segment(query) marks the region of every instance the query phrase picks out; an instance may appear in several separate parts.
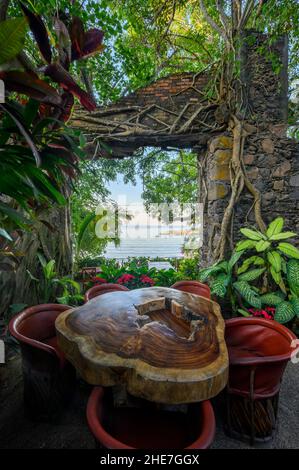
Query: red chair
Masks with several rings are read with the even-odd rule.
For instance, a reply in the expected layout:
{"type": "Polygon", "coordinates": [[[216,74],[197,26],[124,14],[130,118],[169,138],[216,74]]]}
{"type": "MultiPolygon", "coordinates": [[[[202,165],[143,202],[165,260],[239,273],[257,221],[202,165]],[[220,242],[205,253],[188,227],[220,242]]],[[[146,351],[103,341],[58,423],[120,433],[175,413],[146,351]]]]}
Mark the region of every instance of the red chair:
{"type": "Polygon", "coordinates": [[[211,295],[210,288],[206,285],[198,281],[187,281],[182,280],[184,281],[179,281],[173,284],[171,287],[172,288],[185,292],[198,295],[204,297],[208,299],[211,299],[211,295]]]}
{"type": "Polygon", "coordinates": [[[71,364],[67,362],[62,352],[58,349],[55,325],[55,320],[60,313],[71,308],[67,305],[55,304],[40,304],[26,309],[12,318],[9,324],[9,330],[12,336],[18,340],[21,346],[24,387],[24,399],[25,411],[28,417],[41,420],[55,417],[63,409],[64,405],[68,402],[74,388],[76,374],[71,364]]]}
{"type": "Polygon", "coordinates": [[[235,318],[226,321],[225,339],[228,349],[230,365],[229,370],[229,380],[227,388],[227,422],[226,429],[229,435],[249,440],[252,445],[256,441],[265,441],[271,439],[276,423],[280,385],[285,368],[295,350],[295,344],[296,336],[284,326],[274,321],[260,318],[251,317],[249,318],[235,318]]]}
{"type": "Polygon", "coordinates": [[[98,296],[102,295],[106,293],[117,291],[126,291],[130,290],[126,287],[118,284],[108,283],[104,283],[102,284],[96,285],[87,290],[84,297],[85,303],[98,296]]]}
{"type": "Polygon", "coordinates": [[[89,427],[97,442],[102,448],[114,449],[208,449],[213,442],[215,434],[215,419],[211,402],[205,401],[189,405],[188,413],[173,411],[165,411],[158,409],[156,405],[148,402],[142,407],[114,407],[111,390],[100,387],[95,387],[90,396],[87,406],[87,419],[89,427]]]}

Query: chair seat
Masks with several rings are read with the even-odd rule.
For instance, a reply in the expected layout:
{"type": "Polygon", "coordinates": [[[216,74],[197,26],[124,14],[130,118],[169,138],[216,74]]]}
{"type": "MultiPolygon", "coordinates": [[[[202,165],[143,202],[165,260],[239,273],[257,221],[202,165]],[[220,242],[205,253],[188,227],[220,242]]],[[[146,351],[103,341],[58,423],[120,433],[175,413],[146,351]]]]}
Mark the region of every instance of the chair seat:
{"type": "Polygon", "coordinates": [[[230,346],[228,350],[230,363],[232,364],[236,361],[241,358],[256,357],[263,357],[263,354],[257,349],[259,348],[249,347],[239,345],[237,346],[230,346]]]}
{"type": "Polygon", "coordinates": [[[65,365],[66,361],[66,359],[64,353],[59,349],[57,340],[57,336],[52,336],[54,337],[47,338],[42,341],[44,343],[54,348],[60,359],[62,368],[65,365]]]}

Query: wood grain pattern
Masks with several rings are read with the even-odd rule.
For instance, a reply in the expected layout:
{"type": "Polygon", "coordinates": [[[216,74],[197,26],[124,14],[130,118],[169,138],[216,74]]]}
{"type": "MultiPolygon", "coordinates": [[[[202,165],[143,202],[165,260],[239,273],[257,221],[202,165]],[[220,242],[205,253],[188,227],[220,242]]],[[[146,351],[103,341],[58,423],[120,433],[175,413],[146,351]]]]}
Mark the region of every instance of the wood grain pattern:
{"type": "Polygon", "coordinates": [[[153,401],[172,404],[198,401],[210,398],[220,392],[226,386],[228,370],[228,358],[224,338],[224,324],[218,304],[199,296],[167,288],[153,287],[124,292],[108,293],[94,299],[83,306],[61,314],[56,321],[56,326],[59,346],[88,383],[109,386],[124,383],[131,394],[153,401]]]}

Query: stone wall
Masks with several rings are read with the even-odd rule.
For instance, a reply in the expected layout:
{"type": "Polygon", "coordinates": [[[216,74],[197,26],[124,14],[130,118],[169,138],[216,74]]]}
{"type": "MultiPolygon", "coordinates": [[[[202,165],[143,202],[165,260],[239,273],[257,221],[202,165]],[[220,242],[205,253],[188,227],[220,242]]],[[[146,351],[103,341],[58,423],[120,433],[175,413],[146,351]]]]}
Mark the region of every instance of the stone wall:
{"type": "MultiPolygon", "coordinates": [[[[299,232],[299,144],[286,137],[287,99],[287,79],[285,70],[278,73],[273,70],[273,53],[280,58],[281,63],[285,66],[287,58],[287,50],[285,38],[280,40],[266,53],[261,53],[261,45],[265,44],[266,37],[260,34],[251,45],[246,44],[243,50],[242,63],[245,67],[241,75],[245,81],[247,98],[245,118],[253,127],[253,132],[246,140],[244,155],[245,168],[249,179],[262,194],[262,207],[263,217],[266,223],[279,215],[285,218],[286,228],[299,232]]],[[[205,237],[203,251],[203,264],[211,263],[219,238],[219,229],[230,195],[230,171],[229,167],[232,150],[232,138],[228,132],[209,141],[206,169],[207,198],[205,224],[204,229],[205,237]]],[[[253,196],[244,189],[234,213],[233,237],[236,241],[240,236],[239,227],[255,223],[253,201],[253,196]]]]}

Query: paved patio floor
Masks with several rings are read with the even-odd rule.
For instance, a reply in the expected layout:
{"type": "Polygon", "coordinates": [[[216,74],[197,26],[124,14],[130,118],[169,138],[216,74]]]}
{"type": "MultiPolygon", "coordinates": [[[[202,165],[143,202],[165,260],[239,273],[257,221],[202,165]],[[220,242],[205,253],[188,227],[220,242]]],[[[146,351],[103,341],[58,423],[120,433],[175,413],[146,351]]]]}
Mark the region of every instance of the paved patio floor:
{"type": "MultiPolygon", "coordinates": [[[[44,448],[71,449],[94,448],[94,441],[87,427],[85,416],[85,410],[90,388],[79,381],[74,399],[57,424],[39,423],[34,423],[24,418],[22,403],[22,386],[21,363],[19,355],[16,355],[8,361],[7,366],[0,366],[0,449],[6,449],[44,448]]],[[[273,440],[269,443],[257,446],[257,448],[299,448],[299,365],[290,364],[285,373],[280,397],[278,430],[273,440]]],[[[217,415],[217,431],[215,440],[212,448],[231,449],[245,449],[250,448],[247,444],[228,438],[223,432],[221,420],[217,415]]]]}

